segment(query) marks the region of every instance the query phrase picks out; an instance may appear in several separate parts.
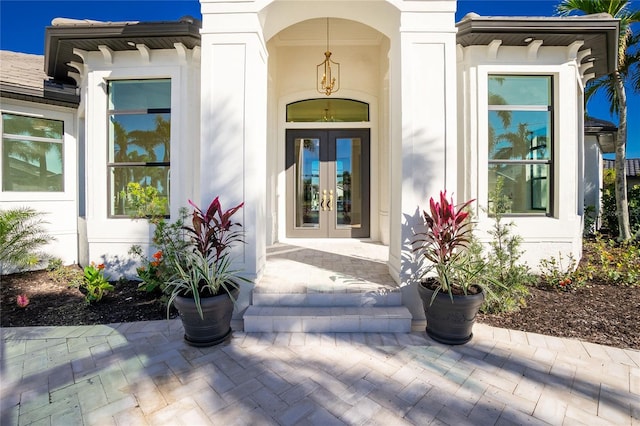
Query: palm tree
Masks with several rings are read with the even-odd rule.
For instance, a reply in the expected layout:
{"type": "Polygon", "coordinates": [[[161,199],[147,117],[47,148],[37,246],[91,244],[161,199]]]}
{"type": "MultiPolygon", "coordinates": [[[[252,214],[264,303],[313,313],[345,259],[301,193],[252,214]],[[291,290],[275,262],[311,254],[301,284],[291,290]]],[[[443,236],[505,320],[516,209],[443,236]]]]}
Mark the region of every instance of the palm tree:
{"type": "Polygon", "coordinates": [[[37,251],[41,246],[45,245],[54,238],[46,233],[45,221],[41,218],[43,214],[31,208],[25,207],[21,207],[6,210],[0,209],[0,276],[5,268],[15,268],[19,269],[31,266],[36,265],[43,256],[37,251]]]}
{"type": "Polygon", "coordinates": [[[615,147],[615,162],[616,180],[615,184],[616,202],[620,239],[627,240],[632,238],[630,227],[625,166],[627,135],[627,106],[625,86],[625,82],[630,82],[634,90],[640,89],[640,56],[637,51],[638,44],[638,38],[633,36],[631,25],[640,22],[640,11],[630,10],[630,0],[562,0],[557,7],[557,12],[565,16],[573,12],[581,12],[585,14],[607,13],[613,17],[620,20],[620,34],[618,44],[618,63],[615,71],[592,82],[585,93],[586,99],[601,89],[605,90],[612,112],[617,113],[619,120],[618,132],[615,147]]]}

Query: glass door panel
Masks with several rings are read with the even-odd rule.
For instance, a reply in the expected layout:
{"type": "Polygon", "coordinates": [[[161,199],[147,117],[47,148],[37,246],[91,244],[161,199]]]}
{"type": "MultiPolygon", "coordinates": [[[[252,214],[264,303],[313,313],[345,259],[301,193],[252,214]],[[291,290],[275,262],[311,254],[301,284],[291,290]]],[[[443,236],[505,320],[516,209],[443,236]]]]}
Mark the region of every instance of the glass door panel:
{"type": "Polygon", "coordinates": [[[335,177],[336,185],[336,226],[339,227],[343,226],[360,227],[362,214],[361,207],[361,175],[359,167],[360,163],[361,146],[361,142],[359,138],[336,138],[336,145],[335,177]]]}
{"type": "Polygon", "coordinates": [[[298,228],[319,228],[320,223],[319,219],[320,199],[320,139],[316,138],[296,138],[294,142],[295,146],[295,179],[294,183],[295,199],[295,226],[298,228]]]}

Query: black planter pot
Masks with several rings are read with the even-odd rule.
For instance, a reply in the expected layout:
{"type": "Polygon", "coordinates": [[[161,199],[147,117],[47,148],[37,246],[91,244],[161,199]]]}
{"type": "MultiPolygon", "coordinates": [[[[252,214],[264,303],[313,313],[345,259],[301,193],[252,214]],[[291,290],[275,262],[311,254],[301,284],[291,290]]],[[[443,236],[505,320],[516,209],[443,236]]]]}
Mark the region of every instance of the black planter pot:
{"type": "MultiPolygon", "coordinates": [[[[185,342],[191,346],[202,347],[213,346],[224,342],[230,338],[232,331],[230,325],[234,306],[233,302],[227,293],[225,293],[214,297],[200,298],[204,319],[200,318],[194,299],[190,297],[176,297],[173,302],[179,312],[185,332],[184,337],[185,342]]],[[[239,292],[237,289],[232,291],[233,298],[237,298],[239,292]]]]}
{"type": "Polygon", "coordinates": [[[473,337],[472,329],[475,322],[476,316],[484,300],[484,293],[480,292],[476,294],[464,295],[454,295],[452,300],[448,293],[443,292],[439,292],[431,304],[434,291],[429,289],[422,284],[424,283],[418,283],[418,291],[422,300],[427,322],[426,331],[430,338],[442,343],[452,345],[458,345],[466,343],[473,337]]]}

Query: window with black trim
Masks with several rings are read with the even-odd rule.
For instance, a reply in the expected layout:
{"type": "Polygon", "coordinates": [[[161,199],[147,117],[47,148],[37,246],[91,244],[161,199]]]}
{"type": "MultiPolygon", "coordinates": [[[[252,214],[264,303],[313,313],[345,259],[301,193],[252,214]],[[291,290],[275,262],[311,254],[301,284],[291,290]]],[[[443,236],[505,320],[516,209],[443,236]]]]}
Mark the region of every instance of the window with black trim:
{"type": "Polygon", "coordinates": [[[494,189],[499,178],[503,183],[503,193],[511,199],[510,214],[552,214],[553,148],[553,76],[535,75],[489,75],[488,84],[488,188],[490,194],[494,189]]]}
{"type": "Polygon", "coordinates": [[[147,80],[113,80],[108,82],[108,146],[109,216],[167,216],[169,211],[170,165],[171,80],[167,79],[147,80]]]}
{"type": "Polygon", "coordinates": [[[3,113],[2,118],[2,190],[8,192],[64,192],[64,178],[63,143],[64,133],[62,121],[3,113]]]}

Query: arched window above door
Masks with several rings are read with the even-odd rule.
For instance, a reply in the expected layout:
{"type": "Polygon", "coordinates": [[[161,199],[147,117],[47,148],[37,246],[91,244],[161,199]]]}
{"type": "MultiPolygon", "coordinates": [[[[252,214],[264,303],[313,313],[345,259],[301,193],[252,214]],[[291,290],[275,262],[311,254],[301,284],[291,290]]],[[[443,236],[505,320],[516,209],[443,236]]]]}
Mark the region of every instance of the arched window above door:
{"type": "Polygon", "coordinates": [[[350,99],[334,98],[318,98],[294,102],[287,105],[286,110],[286,122],[369,122],[369,104],[367,103],[350,99]]]}

